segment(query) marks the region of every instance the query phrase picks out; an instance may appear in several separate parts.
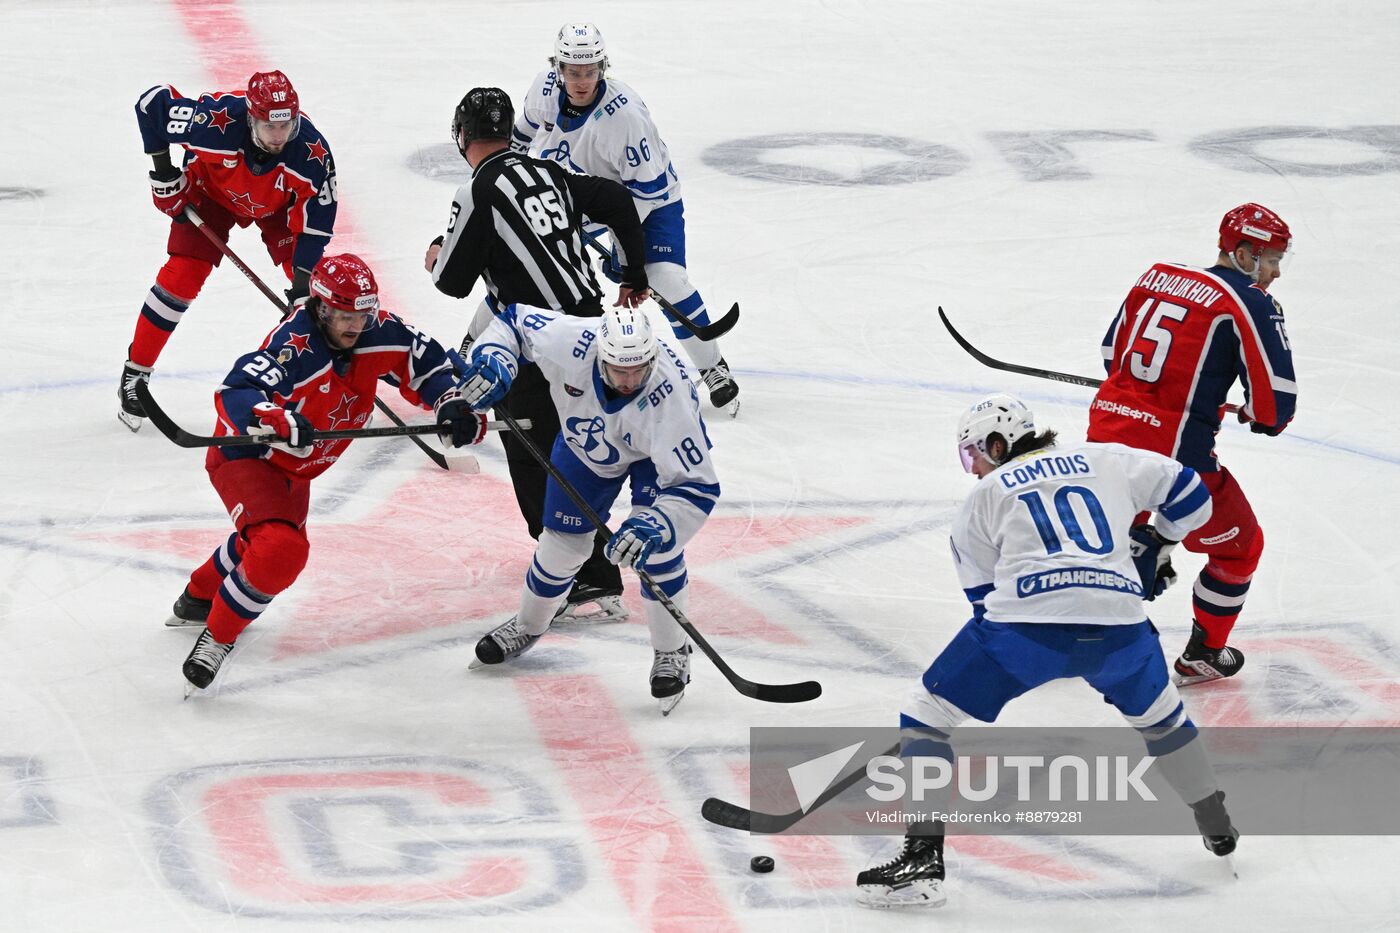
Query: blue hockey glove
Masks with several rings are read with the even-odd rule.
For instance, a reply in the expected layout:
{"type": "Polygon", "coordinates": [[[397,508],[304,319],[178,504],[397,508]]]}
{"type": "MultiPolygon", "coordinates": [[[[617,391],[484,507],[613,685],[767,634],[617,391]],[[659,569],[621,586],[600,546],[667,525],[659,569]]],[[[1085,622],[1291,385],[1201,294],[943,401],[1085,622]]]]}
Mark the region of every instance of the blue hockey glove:
{"type": "Polygon", "coordinates": [[[624,521],[606,545],[604,554],[609,561],[620,566],[643,566],[653,553],[662,547],[665,538],[663,520],[655,512],[645,511],[624,521]]]}
{"type": "Polygon", "coordinates": [[[451,389],[440,398],[435,407],[438,423],[442,429],[439,433],[455,447],[469,446],[479,443],[485,438],[487,431],[487,419],[484,414],[473,411],[470,405],[463,399],[459,390],[451,389]]]}
{"type": "Polygon", "coordinates": [[[1130,551],[1143,587],[1145,601],[1152,601],[1176,581],[1177,576],[1170,562],[1170,552],[1177,543],[1163,538],[1151,524],[1138,524],[1130,529],[1130,551]]]}
{"type": "Polygon", "coordinates": [[[504,360],[495,354],[477,353],[473,357],[470,365],[457,386],[463,400],[472,408],[479,411],[491,408],[500,402],[508,392],[514,377],[504,360]]]}

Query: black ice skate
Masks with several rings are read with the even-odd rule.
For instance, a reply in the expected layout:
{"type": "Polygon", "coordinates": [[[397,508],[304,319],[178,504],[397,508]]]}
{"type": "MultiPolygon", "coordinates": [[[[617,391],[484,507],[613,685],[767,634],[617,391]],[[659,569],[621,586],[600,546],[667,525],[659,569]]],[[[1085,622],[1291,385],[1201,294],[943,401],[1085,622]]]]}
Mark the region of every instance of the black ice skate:
{"type": "Polygon", "coordinates": [[[171,627],[202,625],[206,623],[212,608],[212,600],[206,600],[198,599],[192,596],[187,586],[175,602],[172,609],[172,615],[165,624],[171,627]]]}
{"type": "Polygon", "coordinates": [[[149,382],[151,368],[139,366],[127,360],[124,366],[118,394],[120,405],[118,419],[133,432],[138,432],[146,416],[143,406],[135,394],[135,387],[138,382],[149,382]]]}
{"type": "Polygon", "coordinates": [[[622,588],[604,588],[576,582],[553,622],[560,623],[594,624],[626,620],[631,613],[622,605],[622,588]]]}
{"type": "Polygon", "coordinates": [[[911,833],[905,836],[903,850],[899,856],[887,863],[860,872],[857,878],[857,902],[863,906],[874,908],[885,908],[907,906],[941,907],[947,900],[944,888],[943,834],[919,835],[911,833]]]}
{"type": "Polygon", "coordinates": [[[215,639],[206,627],[200,634],[192,650],[183,665],[182,671],[190,686],[186,688],[186,698],[192,693],[194,688],[201,690],[209,687],[224,661],[233,648],[233,644],[222,644],[215,639]]]}
{"type": "Polygon", "coordinates": [[[733,378],[727,362],[721,357],[713,368],[701,369],[700,374],[709,391],[710,401],[714,407],[725,409],[731,418],[737,417],[740,404],[737,398],[739,391],[737,383],[733,378]]]}
{"type": "Polygon", "coordinates": [[[654,659],[650,674],[650,684],[652,696],[657,699],[663,716],[668,716],[683,698],[686,685],[690,682],[690,660],[691,646],[687,644],[677,651],[654,651],[654,659]]]}
{"type": "Polygon", "coordinates": [[[1224,791],[1217,790],[1214,794],[1191,805],[1197,826],[1203,837],[1205,847],[1215,855],[1225,857],[1234,852],[1239,833],[1232,824],[1229,816],[1223,805],[1224,791]]]}
{"type": "Polygon", "coordinates": [[[1193,624],[1192,636],[1182,654],[1176,661],[1174,667],[1175,679],[1178,685],[1187,685],[1228,678],[1237,673],[1244,666],[1244,654],[1236,648],[1228,647],[1216,649],[1205,646],[1206,633],[1199,625],[1193,624]]]}
{"type": "Polygon", "coordinates": [[[509,620],[490,632],[477,643],[475,650],[476,657],[469,665],[469,669],[476,669],[484,665],[495,665],[516,658],[532,647],[542,636],[529,634],[519,622],[517,616],[512,616],[509,620]]]}

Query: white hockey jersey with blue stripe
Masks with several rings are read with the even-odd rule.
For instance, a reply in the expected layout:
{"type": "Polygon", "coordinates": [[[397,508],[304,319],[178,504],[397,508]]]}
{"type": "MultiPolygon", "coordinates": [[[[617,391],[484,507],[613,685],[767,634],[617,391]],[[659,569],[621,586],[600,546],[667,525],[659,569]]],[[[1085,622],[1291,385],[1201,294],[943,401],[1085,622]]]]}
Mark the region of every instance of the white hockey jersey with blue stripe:
{"type": "Polygon", "coordinates": [[[659,489],[654,507],[664,511],[684,540],[694,533],[713,509],[721,491],[700,409],[699,395],[684,363],[663,340],[654,368],[644,386],[634,395],[609,399],[597,368],[596,328],[600,319],[561,315],[514,304],[495,317],[473,344],[472,355],[491,354],[501,358],[513,374],[520,358],[536,363],[549,383],[552,399],[560,415],[561,435],[575,456],[597,476],[614,479],[625,474],[634,463],[650,458],[656,469],[659,489]]]}
{"type": "Polygon", "coordinates": [[[511,144],[518,151],[527,151],[541,159],[555,161],[572,171],[607,178],[623,184],[631,192],[641,220],[645,221],[651,210],[680,200],[680,184],[667,149],[644,101],[631,87],[611,76],[602,80],[596,102],[579,117],[568,117],[560,110],[567,94],[552,69],[538,74],[518,111],[511,144]]]}
{"type": "Polygon", "coordinates": [[[1194,470],[1164,456],[1118,444],[1086,443],[1068,447],[1053,447],[1015,458],[981,479],[953,521],[952,546],[959,577],[976,614],[996,623],[1137,624],[1145,619],[1142,586],[1130,553],[1129,531],[1138,513],[1156,511],[1155,527],[1166,539],[1181,540],[1209,519],[1212,506],[1209,491],[1194,470]]]}

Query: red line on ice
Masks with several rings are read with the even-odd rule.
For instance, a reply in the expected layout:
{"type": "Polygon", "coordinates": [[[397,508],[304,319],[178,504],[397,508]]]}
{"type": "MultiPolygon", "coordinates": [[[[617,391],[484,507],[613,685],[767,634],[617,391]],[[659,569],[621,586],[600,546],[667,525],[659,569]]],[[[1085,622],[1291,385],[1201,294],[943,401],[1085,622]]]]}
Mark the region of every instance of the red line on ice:
{"type": "MultiPolygon", "coordinates": [[[[720,933],[739,929],[723,894],[715,885],[683,825],[698,821],[698,806],[685,801],[679,806],[665,793],[646,753],[631,735],[625,720],[602,681],[594,676],[540,676],[514,678],[538,731],[592,833],[594,845],[609,868],[621,896],[640,928],[663,933],[720,933]]],[[[638,692],[644,689],[641,667],[636,675],[638,692]]],[[[650,715],[657,715],[649,697],[645,704],[650,715]]]]}

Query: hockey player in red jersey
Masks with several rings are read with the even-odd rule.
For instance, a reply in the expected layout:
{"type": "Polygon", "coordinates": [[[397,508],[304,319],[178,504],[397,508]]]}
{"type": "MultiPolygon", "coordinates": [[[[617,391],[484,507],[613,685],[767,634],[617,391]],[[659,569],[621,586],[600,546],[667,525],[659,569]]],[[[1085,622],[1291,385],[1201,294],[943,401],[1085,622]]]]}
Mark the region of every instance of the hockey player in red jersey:
{"type": "Polygon", "coordinates": [[[1238,415],[1256,433],[1277,436],[1293,418],[1298,394],[1282,308],[1267,290],[1281,275],[1280,264],[1292,241],[1289,227],[1277,214],[1253,202],[1229,211],[1221,221],[1218,262],[1208,270],[1161,262],[1142,275],[1122,305],[1102,344],[1108,375],[1091,406],[1088,440],[1121,443],[1166,454],[1199,472],[1215,500],[1212,519],[1184,540],[1185,549],[1208,557],[1194,587],[1192,636],[1174,668],[1180,683],[1188,684],[1232,676],[1244,666],[1243,652],[1226,646],[1264,547],[1264,536],[1245,494],[1229,470],[1218,462],[1214,448],[1229,389],[1239,379],[1247,401],[1238,415]]]}
{"type": "MultiPolygon", "coordinates": [[[[466,367],[459,356],[379,307],[377,284],[368,265],[352,254],[323,257],[309,280],[310,295],[266,339],[260,349],[239,358],[215,395],[216,435],[266,434],[268,444],[208,449],[206,469],[237,530],[193,573],[167,625],[205,625],[182,670],[192,687],[203,689],[211,683],[238,636],[302,572],[309,550],[306,530],[311,480],[331,466],[349,445],[349,439],[312,441],[309,431],[361,427],[369,420],[380,379],[396,387],[408,401],[426,408],[456,396],[455,385],[466,367]]],[[[485,436],[486,417],[470,414],[446,425],[455,446],[477,443],[485,436]]]]}
{"type": "Polygon", "coordinates": [[[244,91],[206,93],[192,100],[166,84],[146,90],[134,107],[145,151],[152,158],[151,185],[155,207],[171,218],[167,248],[168,258],[145,299],[130,346],[119,389],[119,419],[133,431],[139,430],[145,414],[133,390],[136,382],[146,380],[179,321],[223,255],[185,216],[186,205],[194,208],[209,230],[226,240],[232,227],[256,225],[273,261],[284,269],[290,281],[289,302],[306,295],[310,274],[331,238],[336,212],[335,170],[329,147],[309,119],[301,113],[297,92],[284,74],[274,71],[254,73],[244,91]],[[181,167],[172,163],[169,146],[180,145],[186,152],[181,167]]]}

